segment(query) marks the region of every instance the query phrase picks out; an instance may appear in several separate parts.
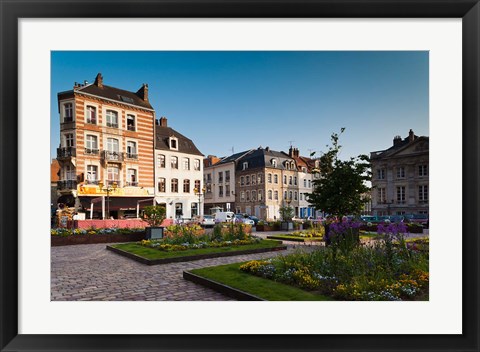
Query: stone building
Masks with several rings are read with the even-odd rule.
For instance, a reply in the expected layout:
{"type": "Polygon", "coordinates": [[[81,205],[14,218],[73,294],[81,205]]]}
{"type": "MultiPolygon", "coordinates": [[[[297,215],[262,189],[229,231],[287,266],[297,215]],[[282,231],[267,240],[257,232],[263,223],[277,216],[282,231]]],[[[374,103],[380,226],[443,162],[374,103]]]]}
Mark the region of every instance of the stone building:
{"type": "Polygon", "coordinates": [[[408,135],[404,140],[399,136],[394,137],[392,146],[388,149],[371,153],[372,181],[372,215],[428,214],[429,210],[429,137],[423,136],[416,136],[411,129],[408,135]]]}
{"type": "Polygon", "coordinates": [[[102,76],[99,72],[93,83],[75,84],[72,90],[58,93],[58,105],[60,116],[60,145],[57,151],[57,157],[60,167],[60,178],[57,183],[57,190],[59,194],[58,202],[87,213],[87,218],[91,216],[98,218],[112,217],[135,216],[138,208],[153,203],[154,185],[153,143],[155,112],[149,102],[148,93],[148,85],[143,84],[138,91],[132,92],[109,86],[104,84],[102,76]]]}
{"type": "Polygon", "coordinates": [[[155,190],[155,199],[157,203],[166,207],[166,213],[167,219],[189,219],[203,215],[202,203],[205,192],[203,188],[203,155],[191,140],[167,125],[167,118],[162,117],[156,122],[155,131],[155,158],[156,162],[155,169],[155,174],[157,186],[155,190]]]}

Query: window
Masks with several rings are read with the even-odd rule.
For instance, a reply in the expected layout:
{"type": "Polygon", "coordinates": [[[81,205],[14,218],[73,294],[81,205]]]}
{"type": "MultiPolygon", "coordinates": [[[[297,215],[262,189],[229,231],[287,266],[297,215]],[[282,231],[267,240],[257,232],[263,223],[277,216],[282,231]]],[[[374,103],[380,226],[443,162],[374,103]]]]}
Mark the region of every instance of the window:
{"type": "Polygon", "coordinates": [[[275,167],[277,167],[277,160],[276,159],[272,159],[271,163],[272,161],[272,166],[275,167]]]}
{"type": "Polygon", "coordinates": [[[268,190],[268,199],[271,200],[272,200],[272,192],[273,194],[272,190],[268,190]]]}
{"type": "Polygon", "coordinates": [[[174,169],[178,169],[178,157],[172,156],[171,159],[171,168],[174,169]]]}
{"type": "Polygon", "coordinates": [[[107,138],[107,159],[110,160],[118,160],[120,159],[119,150],[119,142],[117,139],[111,138],[107,138]]]}
{"type": "Polygon", "coordinates": [[[244,177],[242,175],[240,178],[240,185],[242,185],[242,187],[245,183],[244,177]]]}
{"type": "Polygon", "coordinates": [[[86,141],[85,154],[90,155],[97,155],[98,153],[98,141],[97,136],[91,135],[86,135],[86,141]]]}
{"type": "Polygon", "coordinates": [[[64,170],[64,179],[67,180],[76,180],[75,169],[75,168],[73,165],[69,164],[68,166],[67,164],[64,170]]]}
{"type": "Polygon", "coordinates": [[[278,191],[274,191],[274,200],[278,200],[278,191]]]}
{"type": "Polygon", "coordinates": [[[200,160],[198,159],[194,159],[194,170],[196,171],[200,171],[200,160]]]}
{"type": "Polygon", "coordinates": [[[66,134],[65,135],[65,146],[68,147],[74,147],[74,137],[73,133],[68,133],[66,134]]]}
{"type": "Polygon", "coordinates": [[[138,186],[137,177],[137,170],[135,169],[129,168],[127,171],[127,186],[138,186]]]}
{"type": "Polygon", "coordinates": [[[73,120],[73,104],[71,103],[65,103],[64,106],[64,118],[63,122],[72,122],[73,120]]]}
{"type": "Polygon", "coordinates": [[[303,193],[299,193],[299,200],[302,201],[303,199],[303,193]]]}
{"type": "Polygon", "coordinates": [[[198,190],[196,191],[199,192],[200,192],[200,180],[195,180],[194,183],[194,189],[198,190]]]}
{"type": "Polygon", "coordinates": [[[253,190],[251,192],[251,197],[252,201],[256,201],[256,192],[257,191],[253,190]]]}
{"type": "Polygon", "coordinates": [[[243,202],[245,201],[245,193],[243,190],[240,194],[240,201],[243,202]]]}
{"type": "Polygon", "coordinates": [[[250,191],[246,191],[246,200],[247,202],[250,201],[250,191]]]}
{"type": "Polygon", "coordinates": [[[287,162],[285,162],[285,169],[287,169],[288,171],[289,167],[289,163],[287,162]]]}
{"type": "Polygon", "coordinates": [[[106,123],[107,127],[119,128],[118,127],[118,114],[116,111],[108,110],[106,112],[106,123]]]}
{"type": "Polygon", "coordinates": [[[270,172],[267,176],[267,179],[268,183],[272,183],[272,175],[270,172]]]}
{"type": "Polygon", "coordinates": [[[127,115],[127,130],[131,131],[135,131],[136,129],[135,121],[135,117],[136,116],[128,114],[130,115],[127,115]]]}
{"type": "Polygon", "coordinates": [[[418,168],[418,173],[419,177],[423,177],[428,176],[428,172],[427,165],[419,165],[418,168]]]}
{"type": "Polygon", "coordinates": [[[255,185],[256,183],[256,177],[254,173],[251,177],[251,181],[252,185],[255,185]]]}
{"type": "Polygon", "coordinates": [[[248,162],[244,162],[243,165],[243,170],[246,170],[248,167],[248,162]]]}
{"type": "Polygon", "coordinates": [[[283,183],[286,184],[287,184],[287,177],[285,174],[283,178],[283,183]]]}
{"type": "Polygon", "coordinates": [[[228,170],[226,171],[225,172],[225,182],[229,182],[230,180],[230,171],[228,170]]]}
{"type": "Polygon", "coordinates": [[[283,199],[286,200],[288,196],[288,192],[286,191],[284,191],[284,194],[283,199]]]}
{"type": "Polygon", "coordinates": [[[305,189],[307,186],[307,180],[306,179],[302,180],[305,182],[303,182],[305,189]]]}
{"type": "Polygon", "coordinates": [[[174,193],[178,193],[178,179],[175,178],[171,180],[171,192],[174,193]]]}
{"type": "Polygon", "coordinates": [[[190,170],[190,159],[188,158],[183,158],[183,170],[190,170]]]}
{"type": "Polygon", "coordinates": [[[158,191],[161,192],[165,192],[166,190],[166,179],[164,178],[158,178],[158,191]]]}
{"type": "Polygon", "coordinates": [[[258,201],[262,201],[263,197],[263,193],[262,190],[259,190],[257,191],[258,201]]]}
{"type": "Polygon", "coordinates": [[[293,197],[293,192],[291,191],[289,191],[289,198],[287,199],[292,200],[293,198],[292,195],[293,197]]]}
{"type": "Polygon", "coordinates": [[[245,178],[245,183],[246,185],[250,185],[250,177],[248,174],[245,178]]]}
{"type": "Polygon", "coordinates": [[[190,193],[190,180],[186,179],[183,182],[183,192],[186,193],[190,193]]]}
{"type": "Polygon", "coordinates": [[[385,179],[385,169],[383,168],[379,169],[377,171],[377,178],[379,179],[383,179],[381,180],[385,179]]]}
{"type": "Polygon", "coordinates": [[[133,159],[137,159],[138,157],[136,146],[136,142],[131,141],[127,141],[127,157],[133,159]]]}
{"type": "Polygon", "coordinates": [[[428,185],[420,185],[419,188],[419,198],[418,198],[420,203],[424,203],[428,202],[428,185]]]}
{"type": "Polygon", "coordinates": [[[218,182],[221,183],[223,182],[223,172],[219,172],[218,175],[218,182]]]}
{"type": "Polygon", "coordinates": [[[294,180],[294,184],[296,187],[297,183],[297,178],[295,175],[294,180]]]}
{"type": "Polygon", "coordinates": [[[385,192],[386,190],[383,186],[382,188],[378,188],[377,192],[378,198],[378,203],[385,203],[386,201],[386,194],[385,192]]]}
{"type": "Polygon", "coordinates": [[[91,124],[96,124],[97,121],[96,116],[96,107],[92,106],[87,106],[86,119],[86,123],[91,124]]]}
{"type": "Polygon", "coordinates": [[[294,195],[294,200],[297,200],[298,198],[298,194],[295,190],[294,195]]]}
{"type": "Polygon", "coordinates": [[[289,185],[292,185],[293,183],[293,177],[291,176],[289,176],[289,185]]]}
{"type": "Polygon", "coordinates": [[[157,156],[157,167],[161,168],[165,168],[165,155],[161,155],[161,154],[157,156]]]}
{"type": "Polygon", "coordinates": [[[258,174],[257,177],[257,184],[262,184],[263,182],[263,176],[262,174],[258,174]]]}
{"type": "Polygon", "coordinates": [[[230,185],[225,185],[225,195],[228,196],[230,195],[230,185]]]}
{"type": "Polygon", "coordinates": [[[113,184],[113,182],[117,182],[118,185],[119,177],[119,168],[117,165],[111,164],[110,164],[107,169],[107,185],[113,184]]]}
{"type": "Polygon", "coordinates": [[[308,188],[311,188],[312,187],[312,183],[311,180],[308,180],[308,188]]]}
{"type": "Polygon", "coordinates": [[[278,184],[278,175],[276,174],[274,174],[274,183],[277,184],[278,184]]]}
{"type": "Polygon", "coordinates": [[[208,176],[206,178],[208,183],[211,183],[211,174],[209,173],[205,176],[208,176]]]}
{"type": "Polygon", "coordinates": [[[307,168],[306,167],[302,167],[302,172],[305,173],[307,172],[307,168]]]}
{"type": "Polygon", "coordinates": [[[178,150],[178,142],[177,138],[173,137],[170,137],[170,141],[169,139],[170,145],[170,149],[177,150],[178,150]]]}
{"type": "Polygon", "coordinates": [[[219,197],[223,197],[224,193],[223,192],[223,186],[219,186],[219,197]]]}
{"type": "Polygon", "coordinates": [[[400,204],[404,204],[405,202],[405,186],[398,186],[396,187],[397,193],[397,203],[400,204]]]}
{"type": "Polygon", "coordinates": [[[98,167],[95,165],[87,165],[87,174],[86,181],[87,179],[87,184],[97,184],[98,182],[98,167]]]}
{"type": "Polygon", "coordinates": [[[397,170],[397,174],[396,172],[397,178],[405,178],[405,168],[403,167],[398,167],[397,170]]]}

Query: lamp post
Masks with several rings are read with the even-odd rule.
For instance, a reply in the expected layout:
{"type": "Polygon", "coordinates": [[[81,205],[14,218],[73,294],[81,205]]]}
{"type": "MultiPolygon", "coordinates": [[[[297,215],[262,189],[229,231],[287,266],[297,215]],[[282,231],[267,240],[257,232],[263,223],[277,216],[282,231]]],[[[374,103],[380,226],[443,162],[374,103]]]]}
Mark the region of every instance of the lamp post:
{"type": "Polygon", "coordinates": [[[200,212],[201,206],[201,196],[205,194],[206,188],[204,187],[200,190],[197,188],[194,189],[194,193],[198,196],[198,215],[200,218],[201,214],[201,210],[200,212]]]}
{"type": "MultiPolygon", "coordinates": [[[[107,216],[108,220],[110,218],[109,207],[109,194],[114,191],[117,187],[117,182],[115,181],[110,185],[109,183],[105,189],[104,187],[104,183],[101,181],[98,182],[99,189],[107,193],[107,216]]],[[[105,220],[105,217],[104,218],[105,220]]]]}

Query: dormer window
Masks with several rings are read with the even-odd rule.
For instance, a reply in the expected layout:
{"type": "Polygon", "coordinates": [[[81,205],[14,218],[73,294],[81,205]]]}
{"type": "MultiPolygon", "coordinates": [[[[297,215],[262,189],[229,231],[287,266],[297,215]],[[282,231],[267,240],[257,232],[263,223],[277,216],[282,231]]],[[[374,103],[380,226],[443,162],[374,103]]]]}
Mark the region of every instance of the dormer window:
{"type": "Polygon", "coordinates": [[[178,150],[178,139],[175,137],[170,137],[169,141],[170,149],[174,150],[178,150]]]}
{"type": "Polygon", "coordinates": [[[243,170],[246,170],[248,167],[248,162],[244,162],[243,165],[243,170]]]}
{"type": "Polygon", "coordinates": [[[277,160],[276,159],[272,159],[271,162],[273,167],[277,167],[277,160]]]}

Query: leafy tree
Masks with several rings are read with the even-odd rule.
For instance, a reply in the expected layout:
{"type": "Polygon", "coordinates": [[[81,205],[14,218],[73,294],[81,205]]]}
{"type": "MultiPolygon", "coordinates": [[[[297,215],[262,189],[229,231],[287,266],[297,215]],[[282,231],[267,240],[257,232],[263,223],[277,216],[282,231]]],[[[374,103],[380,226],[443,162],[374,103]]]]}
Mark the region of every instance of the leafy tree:
{"type": "Polygon", "coordinates": [[[156,227],[161,225],[166,216],[166,210],[164,206],[154,205],[150,205],[152,206],[146,206],[144,209],[144,218],[148,223],[151,227],[156,227]]]}
{"type": "MultiPolygon", "coordinates": [[[[333,133],[331,136],[331,146],[326,145],[329,149],[319,159],[319,169],[313,170],[318,178],[313,181],[314,188],[312,193],[307,194],[308,201],[318,209],[335,216],[341,216],[353,214],[356,215],[360,213],[366,201],[365,194],[371,190],[367,185],[366,182],[371,180],[371,172],[369,159],[367,155],[359,155],[348,160],[344,161],[338,158],[341,147],[339,143],[339,134],[333,133]]],[[[341,128],[340,134],[344,132],[345,128],[341,128]]]]}
{"type": "Polygon", "coordinates": [[[288,206],[284,206],[279,209],[280,215],[283,221],[291,221],[294,215],[294,210],[292,207],[288,206]]]}

